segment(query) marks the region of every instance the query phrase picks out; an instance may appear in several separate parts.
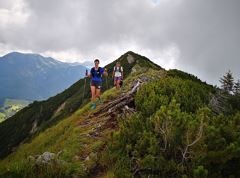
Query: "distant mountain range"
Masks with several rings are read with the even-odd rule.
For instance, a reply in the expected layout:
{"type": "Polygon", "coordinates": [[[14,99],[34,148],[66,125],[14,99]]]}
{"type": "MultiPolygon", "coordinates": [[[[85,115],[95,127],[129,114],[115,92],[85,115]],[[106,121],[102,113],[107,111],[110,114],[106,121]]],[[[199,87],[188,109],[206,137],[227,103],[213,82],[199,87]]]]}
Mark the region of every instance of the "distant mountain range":
{"type": "Polygon", "coordinates": [[[61,92],[80,79],[84,77],[85,73],[86,67],[78,63],[69,63],[61,62],[50,57],[44,57],[38,54],[25,54],[17,52],[12,52],[0,58],[0,104],[3,103],[6,98],[18,99],[31,100],[41,100],[46,99],[57,94],[61,92]]]}

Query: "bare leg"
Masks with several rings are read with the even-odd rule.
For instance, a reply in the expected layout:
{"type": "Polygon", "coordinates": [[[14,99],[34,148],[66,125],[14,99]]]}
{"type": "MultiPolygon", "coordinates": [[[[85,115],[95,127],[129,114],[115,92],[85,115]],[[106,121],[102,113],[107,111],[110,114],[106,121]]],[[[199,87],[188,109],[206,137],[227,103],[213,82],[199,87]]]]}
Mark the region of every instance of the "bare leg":
{"type": "Polygon", "coordinates": [[[96,93],[95,98],[100,98],[100,89],[96,89],[96,93]]]}
{"type": "Polygon", "coordinates": [[[96,87],[95,86],[91,86],[91,95],[92,93],[91,101],[94,102],[96,98],[96,92],[95,94],[96,90],[96,87]]]}
{"type": "Polygon", "coordinates": [[[120,87],[120,80],[117,80],[116,88],[119,89],[120,87]]]}

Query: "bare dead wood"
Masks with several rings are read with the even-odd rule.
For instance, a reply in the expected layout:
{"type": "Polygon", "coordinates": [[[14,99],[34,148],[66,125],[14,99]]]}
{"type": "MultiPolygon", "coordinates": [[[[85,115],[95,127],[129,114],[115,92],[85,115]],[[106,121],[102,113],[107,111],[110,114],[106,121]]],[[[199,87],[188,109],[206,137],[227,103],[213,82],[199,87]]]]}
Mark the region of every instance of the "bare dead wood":
{"type": "Polygon", "coordinates": [[[187,133],[187,144],[184,150],[185,151],[181,150],[182,154],[182,163],[183,163],[188,159],[192,158],[192,155],[190,150],[189,152],[190,147],[191,147],[197,143],[201,138],[203,134],[203,120],[201,120],[200,126],[198,130],[198,133],[196,135],[195,141],[194,139],[190,144],[189,141],[190,143],[189,139],[189,135],[187,133]]]}
{"type": "Polygon", "coordinates": [[[103,105],[103,107],[98,111],[93,114],[94,117],[102,117],[109,116],[113,114],[115,115],[118,113],[131,112],[132,114],[135,110],[132,107],[131,110],[129,106],[128,105],[132,102],[134,102],[134,96],[139,88],[143,82],[142,83],[140,79],[138,79],[137,82],[128,93],[123,94],[114,100],[103,105]]]}
{"type": "MultiPolygon", "coordinates": [[[[167,150],[167,146],[171,147],[170,146],[170,143],[168,142],[169,132],[170,134],[170,129],[172,125],[172,122],[166,119],[166,121],[165,119],[161,125],[157,125],[156,127],[156,131],[160,133],[162,137],[163,141],[163,146],[160,146],[160,150],[164,152],[167,150]]],[[[159,120],[159,118],[157,115],[157,119],[159,120]]]]}

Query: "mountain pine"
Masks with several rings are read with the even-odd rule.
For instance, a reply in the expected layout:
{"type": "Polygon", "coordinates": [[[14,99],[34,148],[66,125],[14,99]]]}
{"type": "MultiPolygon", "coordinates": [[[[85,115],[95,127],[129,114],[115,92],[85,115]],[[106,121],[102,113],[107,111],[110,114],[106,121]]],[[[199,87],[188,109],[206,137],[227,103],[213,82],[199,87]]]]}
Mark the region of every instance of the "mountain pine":
{"type": "Polygon", "coordinates": [[[220,79],[220,83],[222,84],[221,86],[224,91],[224,92],[229,93],[231,93],[233,91],[234,81],[233,75],[230,70],[221,78],[220,79]]]}
{"type": "Polygon", "coordinates": [[[240,80],[238,80],[234,85],[233,89],[234,95],[240,95],[240,80]]]}

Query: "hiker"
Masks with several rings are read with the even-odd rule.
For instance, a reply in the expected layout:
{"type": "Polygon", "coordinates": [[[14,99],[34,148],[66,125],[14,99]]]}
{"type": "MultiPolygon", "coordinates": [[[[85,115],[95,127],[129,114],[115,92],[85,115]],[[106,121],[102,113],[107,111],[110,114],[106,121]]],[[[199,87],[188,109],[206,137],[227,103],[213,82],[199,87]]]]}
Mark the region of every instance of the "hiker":
{"type": "Polygon", "coordinates": [[[106,76],[108,75],[106,67],[104,70],[102,67],[99,67],[99,63],[100,63],[99,59],[94,59],[95,67],[93,67],[88,75],[91,79],[90,88],[91,86],[91,95],[92,95],[91,99],[92,103],[91,104],[91,108],[94,109],[96,108],[96,100],[97,98],[100,103],[101,101],[100,96],[100,92],[102,85],[102,75],[106,76]]]}
{"type": "Polygon", "coordinates": [[[117,62],[115,66],[114,67],[112,76],[114,79],[114,84],[118,90],[120,88],[123,78],[123,68],[120,63],[121,62],[117,62]]]}

